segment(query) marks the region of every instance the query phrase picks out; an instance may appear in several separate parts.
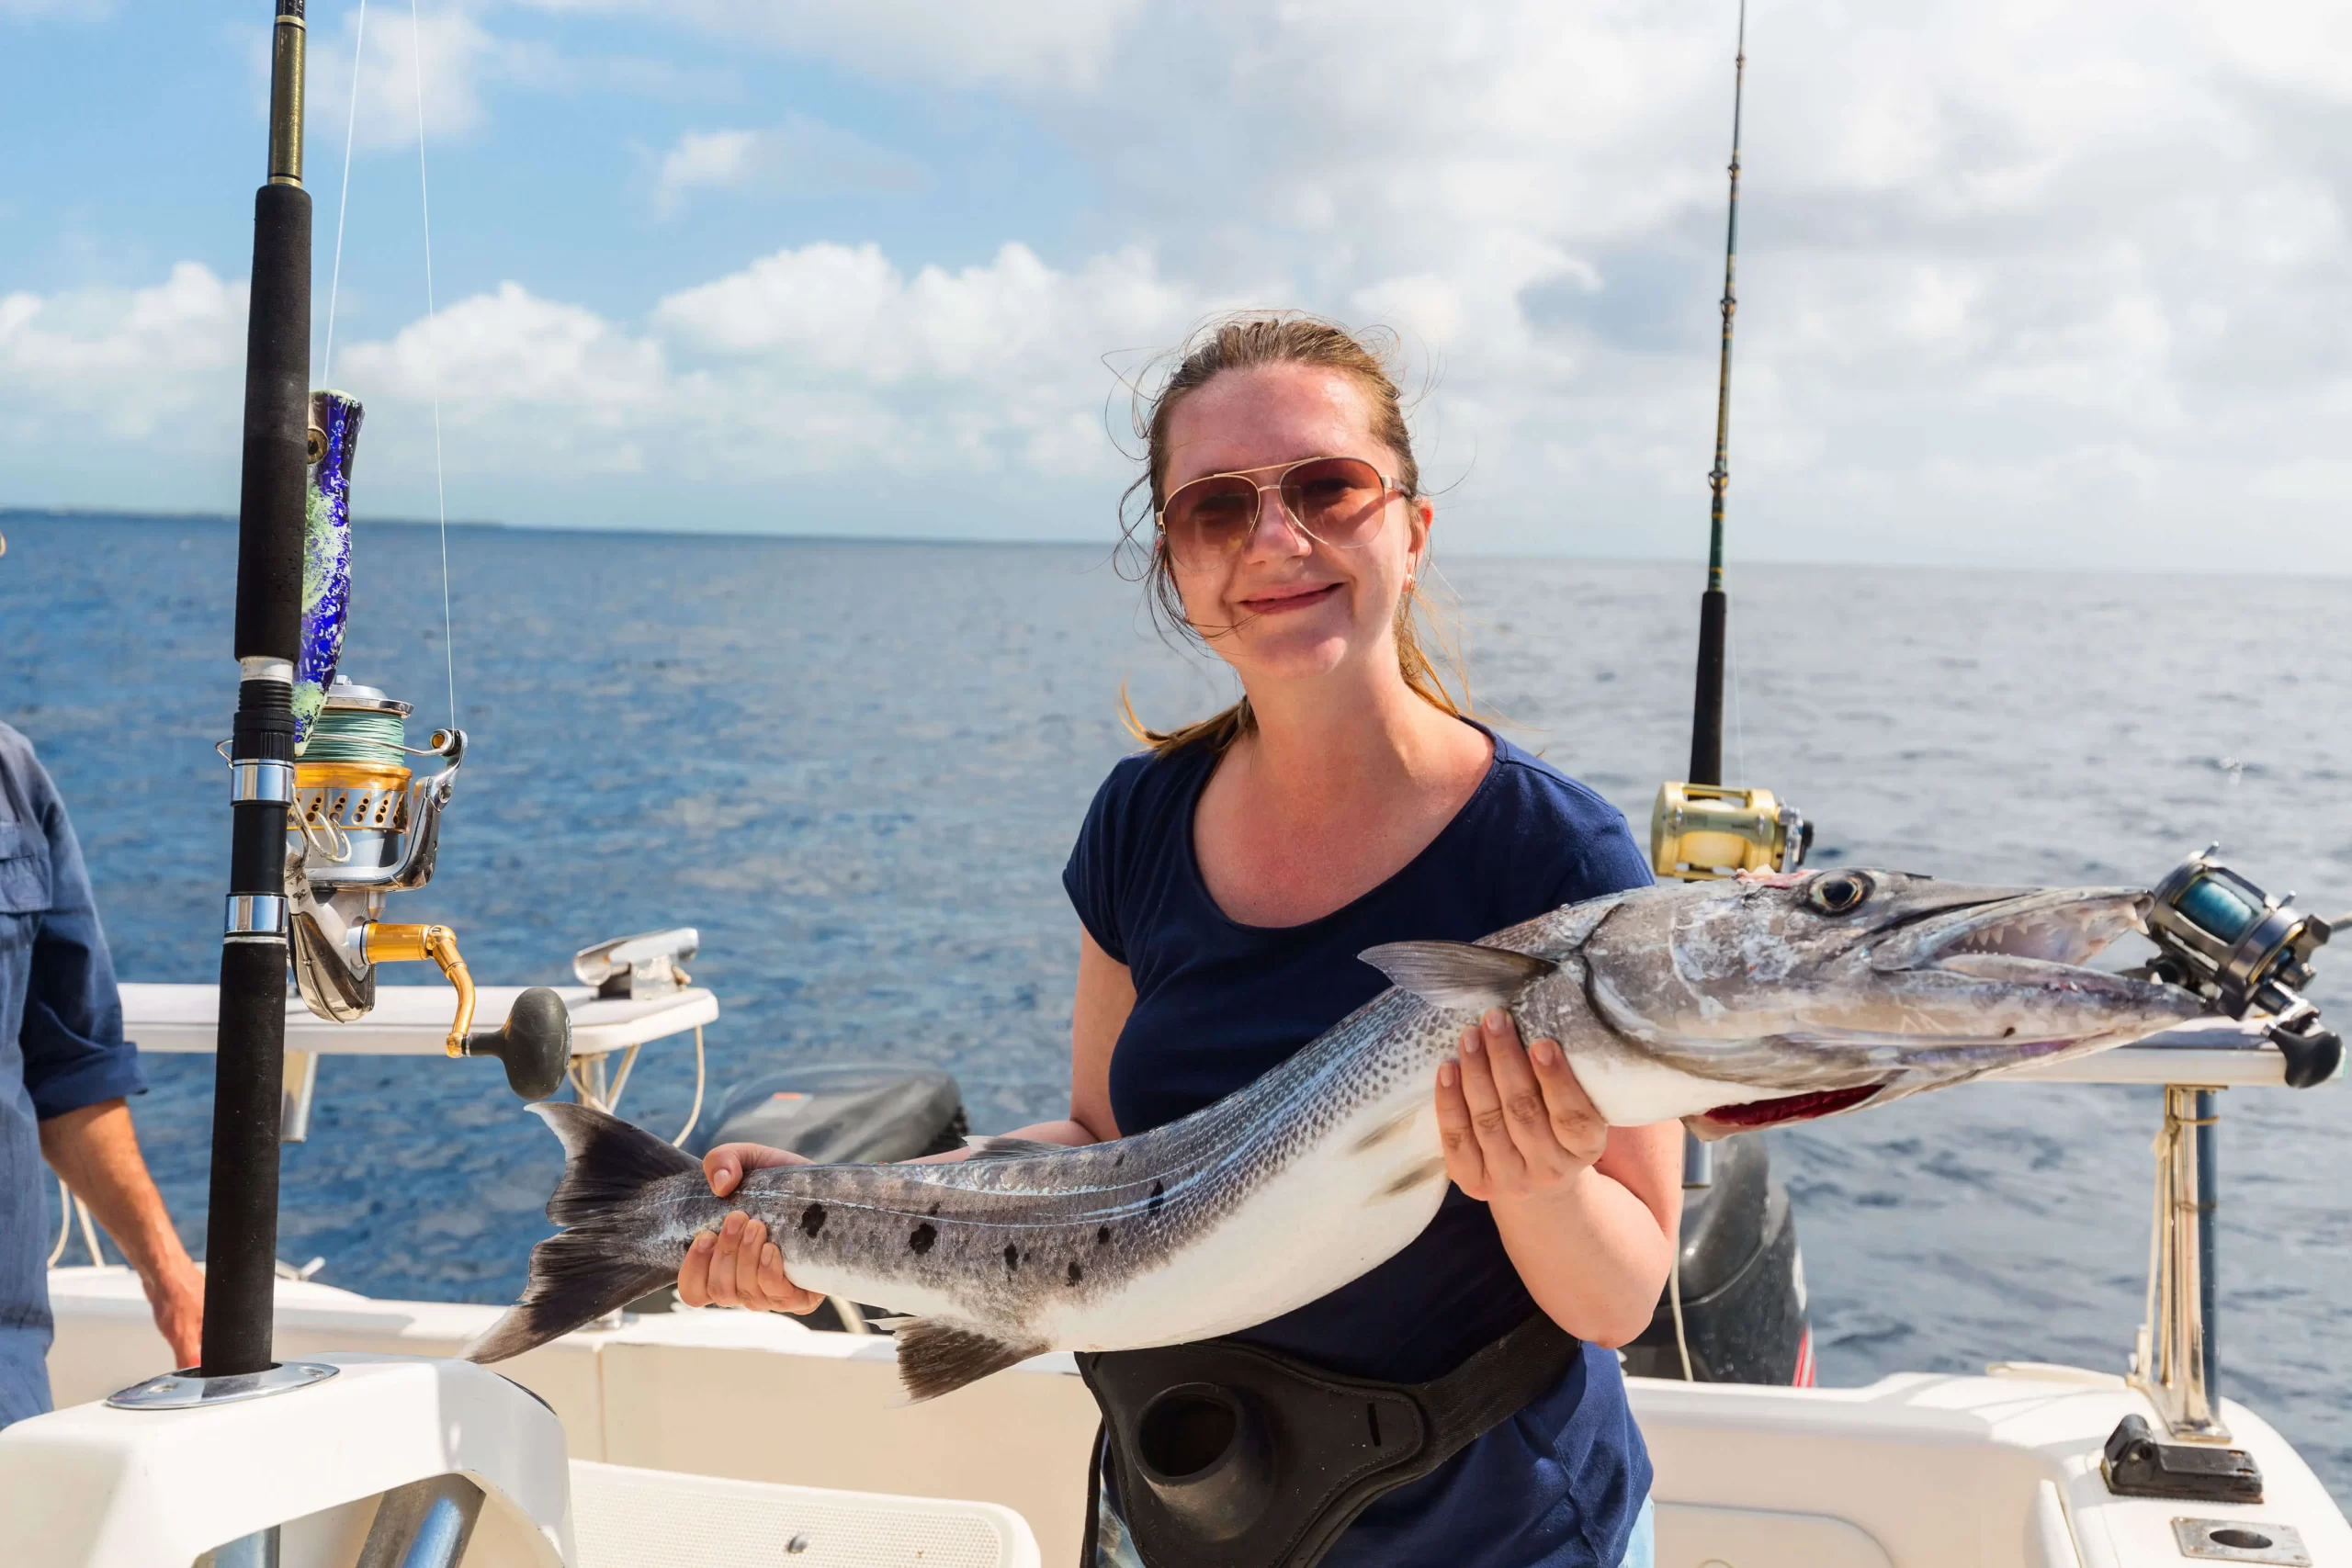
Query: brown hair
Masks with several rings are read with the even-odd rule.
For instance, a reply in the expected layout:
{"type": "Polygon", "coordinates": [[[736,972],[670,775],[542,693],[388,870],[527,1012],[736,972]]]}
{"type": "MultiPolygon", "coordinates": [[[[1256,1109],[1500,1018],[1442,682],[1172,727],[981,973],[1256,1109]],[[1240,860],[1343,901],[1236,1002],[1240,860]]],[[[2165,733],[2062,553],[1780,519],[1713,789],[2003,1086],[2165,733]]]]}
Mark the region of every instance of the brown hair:
{"type": "MultiPolygon", "coordinates": [[[[1136,392],[1136,432],[1146,443],[1147,468],[1122,499],[1123,554],[1142,560],[1134,576],[1147,584],[1148,604],[1163,629],[1204,642],[1184,609],[1156,517],[1166,499],[1170,429],[1175,411],[1186,398],[1223,372],[1293,364],[1333,370],[1353,378],[1371,404],[1371,434],[1397,457],[1396,485],[1409,502],[1420,498],[1419,477],[1399,392],[1388,365],[1397,352],[1394,334],[1378,328],[1359,335],[1336,322],[1300,312],[1250,311],[1208,321],[1170,356],[1175,366],[1155,393],[1136,392]],[[1139,496],[1148,503],[1138,512],[1133,504],[1139,496]]],[[[1394,628],[1400,673],[1408,689],[1441,711],[1459,716],[1467,710],[1467,683],[1457,659],[1439,642],[1466,694],[1459,705],[1448,692],[1419,635],[1416,612],[1429,609],[1417,582],[1408,584],[1396,607],[1394,628]]],[[[1151,730],[1139,720],[1123,690],[1121,703],[1125,727],[1161,756],[1197,744],[1219,752],[1253,731],[1256,723],[1247,694],[1216,716],[1166,731],[1151,730]]]]}

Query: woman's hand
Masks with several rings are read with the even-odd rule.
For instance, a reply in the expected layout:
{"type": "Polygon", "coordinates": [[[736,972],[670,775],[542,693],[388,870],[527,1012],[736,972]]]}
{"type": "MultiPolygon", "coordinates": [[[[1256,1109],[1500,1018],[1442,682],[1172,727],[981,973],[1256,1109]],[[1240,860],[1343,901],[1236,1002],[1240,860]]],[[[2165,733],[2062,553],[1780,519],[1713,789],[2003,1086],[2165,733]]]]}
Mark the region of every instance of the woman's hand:
{"type": "MultiPolygon", "coordinates": [[[[786,1274],[779,1247],[769,1240],[765,1225],[739,1210],[728,1213],[718,1230],[698,1233],[688,1248],[678,1276],[678,1295],[683,1303],[695,1308],[713,1304],[802,1314],[814,1311],[826,1298],[795,1285],[786,1274]]],[[[750,1170],[812,1162],[798,1154],[752,1144],[729,1144],[714,1148],[704,1157],[704,1169],[714,1194],[723,1198],[736,1190],[750,1170]]]]}
{"type": "Polygon", "coordinates": [[[1515,1024],[1502,1010],[1490,1010],[1461,1037],[1458,1060],[1440,1066],[1436,1091],[1436,1110],[1448,1175],[1465,1194],[1486,1201],[1538,1197],[1564,1187],[1593,1165],[1608,1145],[1609,1129],[1586,1096],[1556,1041],[1543,1038],[1522,1049],[1515,1024]]]}

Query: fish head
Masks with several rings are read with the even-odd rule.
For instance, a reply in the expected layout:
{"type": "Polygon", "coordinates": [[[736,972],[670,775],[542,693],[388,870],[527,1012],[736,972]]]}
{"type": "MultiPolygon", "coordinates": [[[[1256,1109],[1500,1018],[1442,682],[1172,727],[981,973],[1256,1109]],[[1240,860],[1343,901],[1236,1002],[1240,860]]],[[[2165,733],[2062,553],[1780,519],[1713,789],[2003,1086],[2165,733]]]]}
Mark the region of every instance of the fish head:
{"type": "Polygon", "coordinates": [[[2127,1042],[2205,1014],[2207,1007],[2187,990],[2087,966],[2114,940],[2143,928],[2152,896],[2143,890],[2109,887],[2031,889],[1962,885],[1892,871],[1839,869],[1657,888],[1628,897],[1584,946],[1588,991],[1602,1018],[1622,1033],[1685,1058],[1693,1070],[1713,1056],[1742,1083],[1803,1091],[1838,1077],[1860,1083],[1892,1071],[1954,1080],[2006,1066],[2127,1042]]]}

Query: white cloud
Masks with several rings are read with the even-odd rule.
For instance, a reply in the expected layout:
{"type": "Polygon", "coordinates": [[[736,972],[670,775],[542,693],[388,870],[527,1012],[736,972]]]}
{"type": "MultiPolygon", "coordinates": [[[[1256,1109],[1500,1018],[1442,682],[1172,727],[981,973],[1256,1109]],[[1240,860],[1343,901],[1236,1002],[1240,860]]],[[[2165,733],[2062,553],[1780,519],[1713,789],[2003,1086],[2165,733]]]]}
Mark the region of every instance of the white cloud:
{"type": "Polygon", "coordinates": [[[0,296],[0,425],[13,445],[87,444],[94,435],[146,440],[163,436],[173,446],[234,425],[243,361],[246,290],[243,282],[226,283],[199,264],[183,261],[158,285],[139,289],[84,288],[44,296],[20,291],[0,296]]]}
{"type": "MultiPolygon", "coordinates": [[[[1257,0],[933,5],[775,0],[725,10],[736,35],[952,99],[956,114],[1014,114],[1084,169],[1083,194],[1037,193],[1045,232],[1102,236],[1058,253],[1015,231],[947,236],[979,265],[939,265],[914,242],[847,232],[709,266],[703,283],[594,311],[528,276],[337,360],[390,407],[414,407],[429,362],[470,431],[529,430],[531,443],[681,495],[723,496],[781,477],[858,476],[868,490],[842,515],[939,531],[1099,532],[1123,466],[1102,427],[1124,428],[1118,377],[1217,303],[1295,304],[1396,326],[1434,384],[1418,410],[1423,460],[1459,545],[1656,553],[1696,548],[1712,423],[1732,14],[1645,0],[1263,5],[1257,0]],[[986,493],[965,516],[932,519],[923,478],[950,472],[986,493]]],[[[1733,449],[1735,548],[1754,555],[2191,562],[2292,544],[2309,565],[2352,570],[2352,536],[2327,526],[2352,391],[2352,11],[2293,0],[1931,0],[1891,13],[1826,0],[1772,0],[1752,17],[1733,449]]],[[[844,131],[794,118],[682,136],[653,169],[655,201],[670,209],[710,193],[853,188],[918,172],[844,131]]],[[[585,490],[560,504],[522,483],[492,507],[528,519],[640,520],[641,494],[585,490]]],[[[460,86],[529,66],[447,11],[460,86]]],[[[719,10],[612,0],[549,0],[718,28],[719,10]]],[[[514,449],[468,434],[451,450],[489,485],[514,449]]]]}
{"type": "Polygon", "coordinates": [[[680,211],[692,192],[716,190],[770,196],[825,196],[867,192],[912,192],[927,183],[922,164],[849,132],[796,114],[775,128],[685,132],[660,159],[655,179],[654,206],[665,217],[680,211]]]}
{"type": "Polygon", "coordinates": [[[960,0],[946,6],[933,0],[525,0],[537,8],[554,12],[639,13],[681,21],[731,42],[753,39],[791,52],[823,57],[886,79],[935,81],[959,85],[999,84],[1052,91],[1088,87],[1101,80],[1128,24],[1145,9],[1144,0],[960,0]]]}
{"type": "Polygon", "coordinates": [[[365,152],[415,145],[421,118],[428,140],[455,140],[479,130],[488,118],[484,91],[491,81],[530,76],[539,62],[535,52],[496,39],[469,10],[443,8],[419,13],[413,22],[407,8],[383,5],[364,17],[356,7],[345,10],[338,32],[311,39],[307,53],[306,109],[313,157],[341,149],[347,124],[356,147],[365,152]],[[356,106],[352,98],[355,59],[359,90],[356,106]]]}

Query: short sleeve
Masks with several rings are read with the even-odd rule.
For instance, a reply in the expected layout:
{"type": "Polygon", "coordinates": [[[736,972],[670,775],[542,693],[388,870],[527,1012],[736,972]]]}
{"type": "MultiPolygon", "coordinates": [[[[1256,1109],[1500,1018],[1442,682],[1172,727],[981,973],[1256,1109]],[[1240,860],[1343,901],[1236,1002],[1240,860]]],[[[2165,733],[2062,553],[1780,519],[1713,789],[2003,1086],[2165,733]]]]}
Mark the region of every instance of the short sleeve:
{"type": "Polygon", "coordinates": [[[126,1042],[116,977],[78,845],[62,804],[44,770],[27,753],[18,794],[32,807],[30,827],[46,839],[50,889],[46,910],[40,915],[29,956],[29,974],[20,1035],[24,1078],[37,1117],[44,1120],[103,1101],[143,1091],[146,1087],[134,1046],[126,1042]]]}
{"type": "Polygon", "coordinates": [[[1099,788],[1088,810],[1063,874],[1064,887],[1086,932],[1106,954],[1121,964],[1128,963],[1127,949],[1119,912],[1135,788],[1140,767],[1148,758],[1128,758],[1114,768],[1099,788]]]}
{"type": "Polygon", "coordinates": [[[1622,813],[1594,797],[1595,807],[1583,840],[1582,851],[1569,868],[1554,900],[1556,907],[1651,886],[1655,880],[1650,864],[1635,842],[1630,828],[1622,813]]]}

